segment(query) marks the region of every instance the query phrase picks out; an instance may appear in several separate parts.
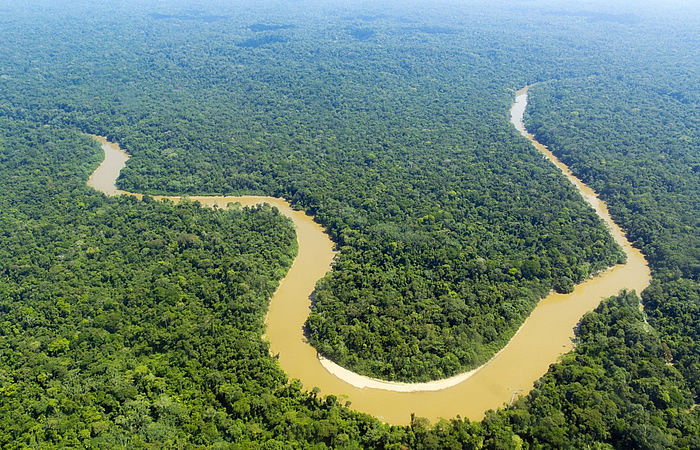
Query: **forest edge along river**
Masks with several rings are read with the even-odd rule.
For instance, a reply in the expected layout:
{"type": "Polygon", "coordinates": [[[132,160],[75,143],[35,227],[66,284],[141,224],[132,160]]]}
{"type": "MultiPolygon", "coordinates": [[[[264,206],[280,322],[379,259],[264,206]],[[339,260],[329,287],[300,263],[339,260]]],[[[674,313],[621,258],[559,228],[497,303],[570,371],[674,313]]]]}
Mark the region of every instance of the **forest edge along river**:
{"type": "MultiPolygon", "coordinates": [[[[186,196],[190,200],[200,202],[203,206],[224,208],[230,203],[238,203],[244,206],[267,203],[278,208],[281,213],[293,221],[298,240],[298,255],[271,299],[266,319],[266,336],[272,355],[277,355],[280,365],[290,378],[298,378],[306,389],[318,387],[323,395],[336,395],[340,400],[350,401],[352,409],[371,414],[388,423],[409,424],[411,413],[434,421],[459,415],[474,420],[480,420],[488,409],[495,409],[513,400],[516,395],[529,392],[534,384],[559,357],[573,348],[573,329],[585,313],[594,309],[602,299],[616,294],[624,288],[641,292],[650,283],[650,272],[646,261],[640,251],[632,247],[622,231],[612,220],[605,205],[593,190],[573,175],[571,171],[525,129],[523,117],[527,103],[528,87],[517,92],[511,111],[511,124],[564,173],[608,227],[611,234],[627,255],[627,263],[615,266],[580,284],[569,294],[552,293],[540,301],[510,341],[486,363],[475,369],[449,378],[423,383],[388,382],[356,374],[320,356],[308,342],[303,331],[316,282],[328,272],[335,257],[334,245],[322,227],[303,211],[295,210],[283,199],[264,196],[186,196]]],[[[130,195],[142,199],[142,194],[120,191],[115,184],[121,170],[130,156],[116,144],[94,135],[101,143],[106,158],[90,177],[88,185],[108,195],[130,195]]],[[[183,196],[153,196],[155,200],[168,199],[178,203],[183,196]]]]}

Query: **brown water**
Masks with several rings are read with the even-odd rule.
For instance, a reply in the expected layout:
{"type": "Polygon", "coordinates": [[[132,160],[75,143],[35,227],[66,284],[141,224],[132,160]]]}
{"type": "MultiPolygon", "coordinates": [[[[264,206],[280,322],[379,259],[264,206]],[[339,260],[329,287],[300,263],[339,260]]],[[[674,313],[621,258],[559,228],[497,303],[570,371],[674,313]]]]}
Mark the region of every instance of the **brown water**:
{"type": "Polygon", "coordinates": [[[116,181],[121,171],[125,166],[130,156],[116,144],[108,142],[105,137],[97,136],[91,136],[100,142],[105,153],[105,157],[103,161],[90,177],[87,184],[91,187],[109,196],[115,196],[125,193],[117,188],[116,181]]]}
{"type": "MultiPolygon", "coordinates": [[[[287,202],[278,198],[255,196],[232,197],[214,196],[194,196],[189,198],[210,207],[223,207],[232,202],[250,205],[265,202],[275,206],[295,223],[299,248],[298,256],[272,298],[266,320],[266,337],[270,343],[272,354],[278,355],[281,366],[290,377],[300,379],[306,389],[320,388],[323,395],[333,394],[350,402],[353,409],[372,414],[389,423],[408,424],[411,412],[434,421],[440,418],[451,418],[457,415],[480,421],[486,410],[497,408],[511,401],[516,395],[527,393],[558,357],[572,349],[573,329],[582,316],[596,307],[603,298],[616,294],[624,288],[640,291],[650,283],[650,273],[644,257],[631,246],[620,229],[611,219],[604,204],[591,189],[579,180],[543,146],[527,133],[521,120],[527,103],[527,88],[518,92],[511,113],[511,122],[539,150],[563,171],[609,227],[614,238],[627,254],[628,261],[578,285],[571,294],[551,294],[540,302],[512,340],[487,363],[467,374],[436,382],[411,384],[383,382],[355,374],[325,360],[324,365],[303,336],[303,325],[309,313],[310,297],[316,283],[329,269],[334,256],[333,245],[321,226],[303,212],[293,210],[287,202]]],[[[98,137],[105,152],[105,161],[90,178],[89,184],[108,195],[124,194],[142,196],[117,190],[114,183],[128,155],[116,145],[98,137]]],[[[155,196],[178,201],[182,198],[155,196]]]]}

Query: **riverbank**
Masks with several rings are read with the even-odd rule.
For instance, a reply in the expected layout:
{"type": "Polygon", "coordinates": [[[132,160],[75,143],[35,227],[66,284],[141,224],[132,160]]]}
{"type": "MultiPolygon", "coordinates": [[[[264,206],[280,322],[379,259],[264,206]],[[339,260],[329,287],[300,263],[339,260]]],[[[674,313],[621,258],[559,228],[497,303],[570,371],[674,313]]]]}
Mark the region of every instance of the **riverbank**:
{"type": "MultiPolygon", "coordinates": [[[[357,374],[319,356],[305,338],[303,326],[311,308],[311,297],[317,281],[327,273],[336,254],[333,243],[320,225],[302,211],[296,211],[283,199],[261,196],[188,196],[208,207],[225,207],[230,203],[239,203],[244,206],[265,203],[271,204],[292,220],[296,229],[299,253],[271,300],[266,320],[266,338],[269,342],[271,351],[290,378],[299,378],[306,389],[318,387],[323,395],[332,394],[350,403],[353,409],[374,415],[386,422],[397,424],[409,424],[411,413],[432,420],[460,416],[479,421],[487,409],[495,409],[513,400],[516,395],[529,392],[534,384],[560,356],[573,348],[573,329],[583,315],[596,307],[602,299],[616,294],[623,289],[643,290],[650,282],[649,268],[641,252],[632,247],[622,231],[611,219],[606,206],[589,187],[572,175],[569,169],[528,133],[523,123],[523,115],[527,105],[527,87],[517,92],[511,112],[511,124],[562,171],[606,224],[615,240],[627,255],[627,263],[613,267],[580,284],[569,294],[551,294],[541,300],[507,345],[482,366],[446,379],[422,383],[402,383],[379,380],[357,374]]],[[[141,194],[120,191],[114,184],[128,157],[122,148],[96,136],[105,152],[105,160],[90,178],[88,184],[108,195],[131,195],[141,198],[141,194]]],[[[182,200],[181,196],[154,196],[155,199],[182,200]]]]}

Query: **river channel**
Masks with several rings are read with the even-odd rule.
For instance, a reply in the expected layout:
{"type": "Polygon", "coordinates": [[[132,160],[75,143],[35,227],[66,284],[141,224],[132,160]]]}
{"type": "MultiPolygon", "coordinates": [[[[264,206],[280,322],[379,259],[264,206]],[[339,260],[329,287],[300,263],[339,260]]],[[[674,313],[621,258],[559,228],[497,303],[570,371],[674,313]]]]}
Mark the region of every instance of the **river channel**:
{"type": "MultiPolygon", "coordinates": [[[[271,300],[266,320],[266,335],[272,355],[277,355],[280,365],[290,378],[299,378],[306,389],[320,388],[322,395],[334,394],[343,401],[350,401],[353,409],[371,414],[388,423],[408,424],[411,412],[434,421],[459,415],[479,421],[487,409],[495,409],[529,391],[533,385],[561,355],[572,350],[573,329],[584,314],[594,309],[603,298],[617,294],[621,289],[632,289],[640,292],[650,283],[650,273],[647,262],[639,250],[633,248],[621,229],[612,221],[606,206],[593,190],[573,175],[571,171],[525,129],[523,116],[527,103],[528,87],[517,92],[511,111],[511,123],[539,151],[562,171],[605,223],[615,240],[627,254],[627,263],[615,266],[580,284],[569,294],[551,294],[541,300],[510,342],[490,360],[474,370],[445,379],[424,383],[402,383],[377,380],[356,374],[318,355],[303,335],[303,325],[310,311],[311,298],[316,282],[328,272],[335,256],[334,245],[322,227],[302,211],[294,210],[285,199],[261,196],[187,196],[207,207],[225,207],[230,203],[240,203],[243,207],[266,202],[274,206],[294,222],[299,248],[298,255],[271,300]]],[[[114,183],[130,156],[116,144],[95,136],[102,144],[106,159],[91,176],[87,184],[107,195],[131,195],[141,199],[142,195],[119,190],[114,183]]],[[[155,199],[182,200],[180,196],[154,196],[155,199]]]]}

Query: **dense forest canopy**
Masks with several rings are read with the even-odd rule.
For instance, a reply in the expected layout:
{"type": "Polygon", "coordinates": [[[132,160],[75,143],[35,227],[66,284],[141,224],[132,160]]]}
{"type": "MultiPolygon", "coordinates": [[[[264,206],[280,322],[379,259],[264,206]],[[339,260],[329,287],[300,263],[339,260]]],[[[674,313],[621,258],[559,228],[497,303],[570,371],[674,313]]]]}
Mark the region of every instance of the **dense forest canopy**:
{"type": "MultiPolygon", "coordinates": [[[[387,379],[422,381],[446,377],[482,364],[508,341],[536,304],[551,289],[566,292],[583,279],[622,260],[623,256],[598,218],[559,172],[530,148],[504,119],[515,86],[499,71],[511,54],[497,51],[495,23],[483,30],[448,22],[440,29],[417,24],[408,16],[354,17],[350,11],[331,11],[326,20],[293,14],[287,22],[269,21],[261,32],[260,22],[223,9],[217,20],[200,20],[208,14],[195,11],[156,16],[152,14],[100,31],[89,40],[69,39],[46,56],[48,75],[63,87],[70,78],[69,90],[44,108],[49,123],[66,124],[119,141],[133,156],[119,183],[125,190],[153,193],[259,193],[282,196],[315,215],[342,249],[334,271],[319,284],[308,326],[311,342],[322,354],[358,372],[387,379]],[[355,25],[383,31],[358,38],[355,25]],[[63,52],[84,61],[60,65],[63,52]]],[[[44,74],[34,89],[61,92],[44,74]]],[[[92,29],[82,22],[65,29],[71,33],[92,29]]],[[[515,78],[522,85],[529,74],[519,72],[515,78]]]]}
{"type": "Polygon", "coordinates": [[[539,446],[700,447],[698,411],[700,289],[698,284],[699,16],[686,2],[668,3],[661,13],[654,3],[581,4],[569,9],[556,2],[348,4],[301,2],[100,2],[0,2],[0,335],[0,440],[3,446],[44,445],[140,446],[238,444],[275,448],[297,446],[454,448],[539,446]],[[342,250],[333,272],[320,281],[307,329],[318,351],[353,370],[390,379],[423,380],[444,377],[480,364],[503,345],[550,288],[563,291],[623,257],[602,224],[567,181],[511,128],[506,118],[515,89],[534,82],[526,124],[609,203],[611,213],[650,259],[656,281],[642,294],[644,313],[632,292],[608,300],[580,323],[577,350],[555,365],[530,394],[476,424],[458,418],[431,427],[417,417],[409,427],[390,427],[288,381],[261,339],[266,302],[294,256],[293,227],[272,208],[207,211],[195,205],[104,198],[83,184],[102,156],[98,145],[79,133],[106,135],[134,155],[118,183],[126,189],[154,194],[256,193],[281,196],[316,216],[342,250]]]}

